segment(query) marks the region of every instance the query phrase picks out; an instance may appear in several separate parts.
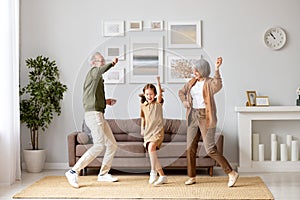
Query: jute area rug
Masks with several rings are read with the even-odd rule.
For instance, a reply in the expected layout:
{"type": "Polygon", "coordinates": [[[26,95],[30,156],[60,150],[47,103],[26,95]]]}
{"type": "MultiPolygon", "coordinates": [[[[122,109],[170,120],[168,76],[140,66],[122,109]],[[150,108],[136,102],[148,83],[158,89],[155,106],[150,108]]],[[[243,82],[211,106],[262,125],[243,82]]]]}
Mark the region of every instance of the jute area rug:
{"type": "Polygon", "coordinates": [[[79,176],[79,182],[80,188],[78,189],[71,187],[64,176],[49,176],[45,177],[13,196],[13,198],[26,199],[109,199],[208,199],[212,200],[219,199],[274,199],[273,196],[260,177],[240,177],[234,187],[230,188],[227,187],[228,178],[226,176],[212,177],[197,177],[197,184],[187,186],[183,184],[186,179],[186,176],[168,176],[168,183],[159,186],[155,186],[148,184],[148,176],[136,175],[132,176],[124,175],[122,176],[118,176],[120,182],[109,183],[101,182],[97,182],[97,176],[79,176]]]}

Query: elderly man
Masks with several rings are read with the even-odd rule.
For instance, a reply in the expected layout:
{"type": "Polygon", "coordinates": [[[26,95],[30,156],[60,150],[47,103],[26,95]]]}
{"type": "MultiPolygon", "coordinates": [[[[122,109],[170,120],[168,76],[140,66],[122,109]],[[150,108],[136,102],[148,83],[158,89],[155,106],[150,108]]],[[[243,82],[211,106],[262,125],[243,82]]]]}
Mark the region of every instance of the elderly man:
{"type": "Polygon", "coordinates": [[[83,91],[83,104],[85,111],[85,120],[86,124],[91,131],[92,136],[93,140],[93,145],[77,162],[74,167],[65,173],[65,174],[70,185],[76,188],[79,188],[78,181],[78,173],[83,169],[91,162],[102,152],[105,150],[104,156],[101,168],[98,177],[98,181],[114,182],[119,180],[108,173],[111,167],[112,161],[115,153],[117,149],[117,144],[110,127],[104,117],[105,107],[106,109],[106,104],[112,105],[117,101],[113,99],[105,99],[104,82],[102,76],[102,74],[106,72],[118,62],[118,58],[114,58],[112,62],[108,64],[105,64],[105,60],[102,55],[98,51],[92,55],[90,60],[91,68],[87,74],[84,84],[83,91]]]}

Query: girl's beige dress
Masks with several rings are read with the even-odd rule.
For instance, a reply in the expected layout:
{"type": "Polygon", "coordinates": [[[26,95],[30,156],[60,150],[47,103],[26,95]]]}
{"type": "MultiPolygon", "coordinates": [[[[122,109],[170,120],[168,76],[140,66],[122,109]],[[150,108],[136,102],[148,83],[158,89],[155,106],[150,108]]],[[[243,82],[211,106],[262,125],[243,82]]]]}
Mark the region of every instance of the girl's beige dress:
{"type": "Polygon", "coordinates": [[[144,146],[147,150],[147,144],[150,142],[154,142],[159,150],[164,138],[163,117],[162,103],[158,103],[157,101],[153,101],[152,103],[144,102],[141,106],[141,118],[144,118],[145,123],[144,132],[144,146]]]}

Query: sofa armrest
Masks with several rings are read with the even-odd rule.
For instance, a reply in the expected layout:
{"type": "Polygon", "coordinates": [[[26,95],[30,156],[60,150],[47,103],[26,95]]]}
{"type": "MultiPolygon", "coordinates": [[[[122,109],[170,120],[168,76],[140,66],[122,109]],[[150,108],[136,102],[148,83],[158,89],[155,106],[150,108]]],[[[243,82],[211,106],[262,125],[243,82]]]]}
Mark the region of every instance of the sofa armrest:
{"type": "Polygon", "coordinates": [[[216,146],[218,151],[222,156],[223,154],[223,146],[224,138],[223,134],[216,134],[216,146]]]}
{"type": "Polygon", "coordinates": [[[77,138],[77,134],[80,132],[74,132],[72,133],[67,136],[68,148],[68,154],[69,166],[71,167],[75,165],[76,161],[76,152],[77,138]]]}

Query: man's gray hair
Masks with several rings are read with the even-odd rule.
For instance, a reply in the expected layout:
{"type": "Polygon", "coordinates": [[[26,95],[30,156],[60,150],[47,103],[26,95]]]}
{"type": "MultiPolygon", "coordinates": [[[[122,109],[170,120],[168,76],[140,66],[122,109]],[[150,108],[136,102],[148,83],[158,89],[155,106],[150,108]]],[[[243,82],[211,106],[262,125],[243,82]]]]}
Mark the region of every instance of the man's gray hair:
{"type": "Polygon", "coordinates": [[[100,52],[96,52],[92,54],[89,59],[89,64],[92,65],[96,58],[95,59],[96,55],[100,55],[102,58],[103,56],[100,52]]]}
{"type": "Polygon", "coordinates": [[[209,77],[209,76],[211,72],[210,68],[210,64],[205,59],[201,58],[201,59],[194,62],[194,64],[193,69],[199,72],[202,76],[203,77],[209,77]]]}

